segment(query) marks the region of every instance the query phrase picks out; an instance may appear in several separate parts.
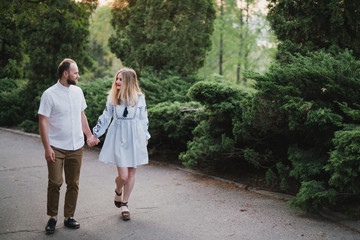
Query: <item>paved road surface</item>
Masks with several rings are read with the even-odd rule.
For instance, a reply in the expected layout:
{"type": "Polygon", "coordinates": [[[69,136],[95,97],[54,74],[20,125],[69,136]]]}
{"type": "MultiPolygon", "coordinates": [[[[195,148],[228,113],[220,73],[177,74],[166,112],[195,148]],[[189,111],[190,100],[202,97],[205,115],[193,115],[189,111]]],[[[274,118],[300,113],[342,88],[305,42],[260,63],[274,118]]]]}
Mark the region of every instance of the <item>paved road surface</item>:
{"type": "Polygon", "coordinates": [[[335,222],[318,215],[311,215],[291,209],[285,202],[276,198],[243,190],[230,183],[180,170],[176,168],[154,164],[138,167],[136,182],[129,204],[132,220],[124,223],[120,218],[120,211],[113,204],[115,167],[97,162],[99,151],[92,149],[85,150],[80,182],[78,205],[75,217],[81,224],[81,228],[76,230],[69,229],[63,226],[62,217],[65,186],[63,184],[60,202],[60,213],[56,231],[53,235],[46,235],[43,230],[47,221],[46,208],[47,171],[42,144],[38,136],[29,136],[0,129],[0,239],[119,239],[142,240],[261,240],[318,239],[360,239],[359,222],[345,219],[340,219],[335,222]]]}

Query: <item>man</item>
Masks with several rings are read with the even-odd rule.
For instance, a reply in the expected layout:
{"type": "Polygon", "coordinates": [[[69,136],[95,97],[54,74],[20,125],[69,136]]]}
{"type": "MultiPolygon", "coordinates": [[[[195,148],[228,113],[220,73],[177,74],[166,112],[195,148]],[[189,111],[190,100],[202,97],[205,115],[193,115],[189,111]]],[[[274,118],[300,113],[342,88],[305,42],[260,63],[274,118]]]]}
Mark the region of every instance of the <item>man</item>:
{"type": "Polygon", "coordinates": [[[77,202],[80,171],[82,161],[84,140],[84,133],[87,139],[87,144],[91,147],[99,143],[99,139],[92,135],[84,110],[87,106],[85,100],[82,90],[76,85],[79,77],[78,68],[76,62],[70,59],[65,59],[58,65],[58,73],[59,79],[57,83],[47,89],[42,95],[40,105],[38,112],[39,116],[39,126],[40,134],[45,151],[45,158],[47,162],[48,172],[47,207],[47,213],[50,217],[45,228],[46,233],[53,233],[57,222],[58,208],[60,188],[63,182],[62,173],[64,168],[65,177],[65,181],[67,185],[64,208],[64,225],[74,229],[79,228],[80,224],[73,218],[77,202]]]}

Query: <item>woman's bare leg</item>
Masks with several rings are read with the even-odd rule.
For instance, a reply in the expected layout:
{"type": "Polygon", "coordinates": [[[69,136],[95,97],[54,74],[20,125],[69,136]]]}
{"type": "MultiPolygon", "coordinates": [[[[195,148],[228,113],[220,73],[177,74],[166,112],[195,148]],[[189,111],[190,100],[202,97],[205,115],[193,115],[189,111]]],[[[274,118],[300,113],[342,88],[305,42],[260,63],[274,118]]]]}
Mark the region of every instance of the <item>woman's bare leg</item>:
{"type": "MultiPolygon", "coordinates": [[[[117,193],[122,194],[123,190],[123,188],[128,178],[128,168],[123,168],[119,167],[117,168],[118,172],[118,176],[115,178],[116,188],[117,193]]],[[[122,196],[115,195],[115,201],[122,201],[122,196]]]]}
{"type": "Polygon", "coordinates": [[[124,186],[123,202],[128,202],[128,200],[130,196],[132,190],[135,182],[135,178],[136,168],[128,168],[128,176],[124,186]]]}

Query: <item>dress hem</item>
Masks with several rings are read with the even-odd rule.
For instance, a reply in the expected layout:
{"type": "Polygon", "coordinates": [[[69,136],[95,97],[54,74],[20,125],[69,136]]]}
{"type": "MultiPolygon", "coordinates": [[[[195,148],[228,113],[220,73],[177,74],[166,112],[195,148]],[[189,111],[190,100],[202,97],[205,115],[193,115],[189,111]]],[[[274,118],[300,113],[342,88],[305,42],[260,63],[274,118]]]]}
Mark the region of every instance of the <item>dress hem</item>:
{"type": "Polygon", "coordinates": [[[136,168],[139,166],[143,165],[147,165],[149,163],[143,163],[133,166],[120,166],[117,164],[113,162],[108,162],[100,161],[99,159],[99,162],[106,164],[110,164],[118,166],[117,167],[136,168]]]}

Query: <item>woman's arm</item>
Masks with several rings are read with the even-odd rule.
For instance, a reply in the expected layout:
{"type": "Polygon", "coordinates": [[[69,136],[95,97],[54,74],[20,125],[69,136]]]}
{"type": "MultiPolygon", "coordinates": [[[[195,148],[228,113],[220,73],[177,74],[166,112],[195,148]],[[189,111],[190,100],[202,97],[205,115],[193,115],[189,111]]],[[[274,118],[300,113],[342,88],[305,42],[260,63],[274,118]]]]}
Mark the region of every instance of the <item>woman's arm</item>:
{"type": "Polygon", "coordinates": [[[93,134],[98,138],[104,134],[111,121],[111,119],[113,115],[113,106],[108,100],[105,107],[105,108],[101,116],[99,116],[97,124],[93,129],[93,134]]]}
{"type": "Polygon", "coordinates": [[[140,98],[141,104],[140,103],[141,110],[139,116],[142,126],[145,132],[146,139],[147,141],[149,140],[151,136],[148,130],[149,122],[148,118],[148,114],[146,105],[145,96],[142,95],[140,98]]]}

